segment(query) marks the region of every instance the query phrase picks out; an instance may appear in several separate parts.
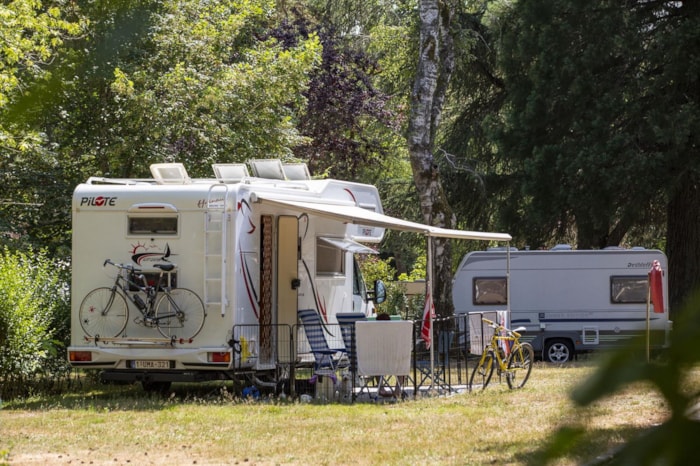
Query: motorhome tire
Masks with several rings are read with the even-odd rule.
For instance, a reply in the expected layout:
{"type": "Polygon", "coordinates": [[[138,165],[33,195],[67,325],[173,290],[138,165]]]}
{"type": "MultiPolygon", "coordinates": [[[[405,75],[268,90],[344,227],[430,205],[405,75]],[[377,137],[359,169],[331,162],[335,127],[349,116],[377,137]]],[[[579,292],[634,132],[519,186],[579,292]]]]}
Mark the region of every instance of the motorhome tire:
{"type": "Polygon", "coordinates": [[[148,393],[156,393],[162,395],[167,395],[169,390],[171,386],[171,381],[147,381],[142,381],[142,389],[148,393]]]}
{"type": "Polygon", "coordinates": [[[573,360],[573,346],[570,341],[563,339],[551,339],[546,342],[544,353],[544,360],[551,363],[563,364],[573,360]]]}
{"type": "Polygon", "coordinates": [[[481,384],[481,390],[485,389],[489,382],[494,371],[494,360],[495,360],[493,352],[489,351],[483,360],[479,362],[472,372],[469,383],[469,391],[471,391],[476,385],[481,384]]]}

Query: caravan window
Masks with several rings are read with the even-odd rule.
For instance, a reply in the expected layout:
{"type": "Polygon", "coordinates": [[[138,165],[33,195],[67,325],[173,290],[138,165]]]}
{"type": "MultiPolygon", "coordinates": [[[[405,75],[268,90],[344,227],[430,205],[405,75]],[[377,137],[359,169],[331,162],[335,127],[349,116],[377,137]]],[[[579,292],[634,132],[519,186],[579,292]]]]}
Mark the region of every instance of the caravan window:
{"type": "Polygon", "coordinates": [[[623,304],[628,303],[646,303],[648,290],[648,276],[611,276],[610,280],[611,292],[611,302],[623,304]]]}
{"type": "Polygon", "coordinates": [[[507,304],[507,283],[505,277],[475,277],[473,280],[473,305],[484,305],[507,304]]]}
{"type": "Polygon", "coordinates": [[[178,234],[178,219],[177,215],[169,216],[143,216],[135,215],[128,217],[128,234],[133,235],[162,235],[173,236],[178,234]]]}

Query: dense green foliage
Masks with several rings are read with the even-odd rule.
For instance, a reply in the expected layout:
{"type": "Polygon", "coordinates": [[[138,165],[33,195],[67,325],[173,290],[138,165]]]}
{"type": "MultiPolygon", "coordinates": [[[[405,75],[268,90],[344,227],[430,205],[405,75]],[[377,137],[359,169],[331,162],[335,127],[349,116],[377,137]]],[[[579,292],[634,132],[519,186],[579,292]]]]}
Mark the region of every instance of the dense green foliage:
{"type": "Polygon", "coordinates": [[[508,89],[503,122],[498,131],[501,153],[522,176],[521,190],[514,193],[513,206],[523,207],[520,235],[534,246],[545,244],[552,233],[562,226],[575,225],[575,241],[581,248],[619,245],[634,225],[643,226],[659,221],[658,212],[664,201],[664,189],[679,172],[678,151],[686,151],[694,145],[688,131],[689,115],[671,121],[665,116],[681,114],[694,99],[691,75],[669,74],[669,59],[682,43],[686,49],[698,39],[691,36],[678,37],[676,30],[700,24],[687,9],[664,2],[602,1],[592,2],[568,1],[540,1],[519,3],[507,16],[510,26],[502,37],[501,61],[508,89]],[[674,102],[677,91],[688,93],[684,102],[674,102]]]}
{"type": "MultiPolygon", "coordinates": [[[[0,110],[4,143],[0,144],[3,185],[0,231],[11,233],[14,248],[30,243],[68,257],[70,237],[68,199],[73,186],[90,175],[145,176],[152,161],[182,160],[194,176],[208,172],[211,162],[239,161],[253,157],[299,157],[310,162],[315,173],[364,180],[380,186],[390,213],[418,221],[417,194],[412,184],[406,144],[399,131],[406,130],[410,89],[416,66],[418,22],[416,1],[277,1],[267,0],[212,2],[67,2],[57,1],[10,2],[2,7],[2,37],[6,39],[0,71],[3,83],[0,110]],[[18,37],[19,25],[29,32],[18,37]]],[[[433,155],[460,228],[511,231],[518,246],[546,247],[559,242],[577,243],[581,247],[626,244],[668,248],[679,297],[687,294],[697,276],[698,240],[680,236],[697,229],[691,215],[697,167],[698,101],[698,2],[575,0],[519,2],[494,1],[454,3],[450,32],[454,42],[454,70],[433,155]]],[[[421,243],[398,241],[389,234],[386,248],[397,254],[399,271],[409,270],[421,243]]]]}
{"type": "Polygon", "coordinates": [[[698,135],[700,131],[700,59],[700,4],[696,2],[581,0],[539,0],[520,2],[498,1],[471,3],[457,18],[459,30],[479,38],[467,59],[459,61],[443,141],[446,155],[442,165],[452,205],[476,225],[511,232],[517,246],[549,247],[557,243],[571,243],[582,249],[624,245],[665,248],[670,260],[671,307],[678,310],[685,296],[700,283],[700,223],[695,212],[700,201],[698,190],[698,135]]]}
{"type": "Polygon", "coordinates": [[[48,258],[45,253],[19,252],[13,253],[5,249],[0,254],[0,355],[0,396],[7,398],[28,393],[36,389],[45,389],[65,376],[67,369],[64,347],[68,340],[69,324],[69,299],[67,285],[60,266],[48,258]]]}
{"type": "Polygon", "coordinates": [[[303,39],[315,34],[319,36],[323,52],[320,64],[311,73],[307,90],[303,94],[307,102],[305,110],[298,118],[298,131],[312,143],[296,145],[293,150],[295,157],[306,161],[313,173],[326,173],[333,178],[346,179],[356,179],[368,173],[367,167],[385,161],[391,146],[395,118],[388,106],[389,96],[379,91],[374,84],[372,76],[378,72],[378,63],[363,52],[353,49],[351,43],[338,34],[333,24],[314,24],[309,17],[297,12],[284,19],[279,27],[271,31],[272,36],[288,47],[294,47],[303,39]]]}
{"type": "MultiPolygon", "coordinates": [[[[85,24],[78,19],[70,18],[73,12],[71,6],[60,0],[44,2],[37,0],[17,0],[3,3],[0,7],[0,79],[0,111],[6,110],[28,84],[35,80],[43,80],[51,77],[47,67],[55,58],[65,39],[80,33],[85,24]]],[[[11,150],[16,153],[28,150],[40,139],[36,131],[30,131],[12,121],[0,120],[0,147],[6,150],[11,150]]]]}
{"type": "Polygon", "coordinates": [[[293,47],[283,48],[275,39],[266,37],[274,9],[273,1],[229,2],[166,2],[152,17],[152,24],[135,60],[130,56],[121,56],[108,90],[118,104],[111,115],[124,141],[109,161],[110,172],[122,175],[132,175],[147,168],[149,162],[171,160],[184,162],[194,176],[210,173],[209,165],[214,162],[239,161],[257,157],[282,157],[290,155],[290,148],[302,142],[292,118],[304,104],[303,93],[307,86],[309,73],[320,59],[320,44],[313,34],[293,47]]]}
{"type": "Polygon", "coordinates": [[[76,11],[72,2],[57,1],[19,0],[0,4],[0,186],[0,230],[2,237],[10,236],[16,245],[47,245],[55,239],[58,244],[67,244],[69,235],[65,220],[67,211],[64,190],[54,189],[64,175],[65,166],[59,169],[56,155],[45,145],[47,128],[34,124],[34,100],[27,91],[31,88],[48,88],[55,79],[55,65],[64,49],[65,45],[84,32],[89,22],[76,11]],[[35,223],[41,206],[45,207],[42,220],[35,223]]]}

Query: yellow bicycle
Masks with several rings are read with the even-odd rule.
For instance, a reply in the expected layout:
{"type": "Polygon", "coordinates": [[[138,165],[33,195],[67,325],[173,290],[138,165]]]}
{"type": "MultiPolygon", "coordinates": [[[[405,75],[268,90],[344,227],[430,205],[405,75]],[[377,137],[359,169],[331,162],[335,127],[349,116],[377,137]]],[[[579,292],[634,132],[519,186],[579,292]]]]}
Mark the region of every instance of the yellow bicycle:
{"type": "Polygon", "coordinates": [[[499,376],[504,375],[510,389],[523,388],[530,375],[534,358],[534,350],[531,344],[519,341],[523,327],[511,330],[488,319],[482,318],[483,322],[494,329],[490,342],[485,346],[480,359],[477,365],[472,372],[469,383],[469,390],[478,385],[485,389],[492,377],[494,370],[498,371],[499,376]],[[503,346],[510,349],[505,350],[503,346]],[[500,344],[505,341],[505,345],[500,344]]]}

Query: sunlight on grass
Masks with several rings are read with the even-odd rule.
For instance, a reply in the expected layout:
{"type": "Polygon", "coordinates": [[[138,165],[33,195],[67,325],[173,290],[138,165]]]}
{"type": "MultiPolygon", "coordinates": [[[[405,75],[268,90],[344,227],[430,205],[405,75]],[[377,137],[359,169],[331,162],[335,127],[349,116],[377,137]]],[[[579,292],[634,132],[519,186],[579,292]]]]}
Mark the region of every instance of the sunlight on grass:
{"type": "Polygon", "coordinates": [[[591,439],[556,464],[578,464],[626,440],[643,428],[661,422],[669,412],[661,398],[647,386],[637,385],[585,409],[575,408],[569,397],[572,387],[590,374],[594,367],[589,361],[562,367],[539,364],[534,368],[531,379],[522,390],[510,391],[505,383],[496,383],[485,390],[445,397],[426,398],[394,404],[357,403],[353,405],[303,403],[276,400],[246,401],[232,397],[225,386],[201,387],[195,391],[175,385],[172,397],[147,396],[136,386],[109,386],[85,387],[83,392],[48,398],[6,402],[0,413],[0,452],[6,452],[4,461],[32,464],[104,463],[117,464],[214,463],[237,464],[537,464],[536,452],[561,425],[577,423],[592,431],[591,439]]]}

